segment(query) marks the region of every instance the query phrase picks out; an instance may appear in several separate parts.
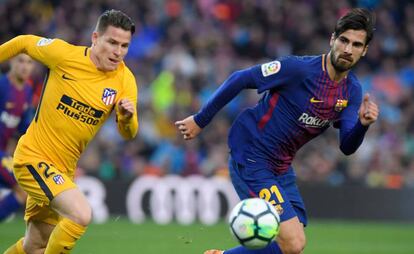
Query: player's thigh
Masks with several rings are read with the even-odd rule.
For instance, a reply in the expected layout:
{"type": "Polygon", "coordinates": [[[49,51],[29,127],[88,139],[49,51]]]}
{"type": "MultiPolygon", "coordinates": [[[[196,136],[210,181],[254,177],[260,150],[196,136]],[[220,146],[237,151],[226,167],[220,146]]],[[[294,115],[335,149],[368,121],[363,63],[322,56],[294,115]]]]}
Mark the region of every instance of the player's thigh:
{"type": "Polygon", "coordinates": [[[36,201],[39,206],[49,206],[51,201],[60,193],[69,189],[77,188],[72,179],[49,162],[41,159],[33,158],[29,158],[24,161],[24,163],[15,163],[13,169],[16,180],[25,192],[36,201]]]}
{"type": "Polygon", "coordinates": [[[32,220],[27,222],[27,226],[23,244],[24,250],[28,253],[42,253],[42,252],[46,247],[50,236],[55,226],[50,224],[39,221],[34,221],[32,220]]]}
{"type": "Polygon", "coordinates": [[[266,200],[273,205],[278,212],[282,222],[286,221],[298,216],[300,221],[304,224],[306,224],[306,214],[303,202],[301,198],[295,182],[294,175],[277,176],[271,171],[267,169],[241,165],[236,163],[230,158],[229,163],[230,174],[232,182],[241,200],[252,197],[259,197],[266,200]]]}
{"type": "Polygon", "coordinates": [[[27,197],[27,193],[17,184],[12,188],[12,190],[18,200],[20,204],[24,204],[26,201],[27,197]]]}
{"type": "Polygon", "coordinates": [[[82,192],[77,188],[73,188],[75,189],[70,189],[60,193],[51,201],[51,207],[60,214],[59,215],[70,219],[75,222],[84,226],[86,226],[90,223],[92,216],[92,211],[90,206],[86,198],[82,192]]]}
{"type": "Polygon", "coordinates": [[[66,190],[77,188],[71,178],[48,162],[37,158],[26,158],[23,164],[20,160],[18,163],[15,162],[13,171],[17,181],[22,188],[28,195],[25,213],[25,221],[39,221],[50,224],[57,224],[59,217],[57,213],[50,208],[50,203],[57,195],[66,190]]]}

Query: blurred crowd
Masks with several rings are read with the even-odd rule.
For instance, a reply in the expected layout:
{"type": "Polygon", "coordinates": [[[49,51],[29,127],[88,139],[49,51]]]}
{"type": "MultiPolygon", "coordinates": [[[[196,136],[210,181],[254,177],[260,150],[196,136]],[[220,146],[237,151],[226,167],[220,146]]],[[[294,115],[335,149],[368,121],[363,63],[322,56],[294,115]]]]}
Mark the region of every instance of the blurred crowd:
{"type": "MultiPolygon", "coordinates": [[[[333,129],[309,143],[297,154],[294,164],[299,180],[335,185],[354,184],[390,188],[414,188],[414,5],[413,1],[373,0],[345,0],[327,1],[305,0],[167,0],[136,1],[116,0],[96,0],[48,1],[0,0],[0,43],[20,34],[34,34],[52,38],[57,37],[77,45],[90,45],[90,36],[98,17],[104,10],[113,8],[122,10],[133,18],[137,26],[126,60],[127,64],[136,76],[139,87],[139,115],[140,129],[139,136],[131,142],[124,142],[117,133],[115,121],[110,121],[103,127],[98,136],[89,146],[79,163],[80,171],[106,180],[123,178],[130,179],[143,174],[177,174],[181,175],[200,174],[206,175],[227,174],[227,133],[232,121],[243,108],[254,105],[260,96],[253,90],[243,92],[220,112],[199,138],[185,143],[175,129],[174,122],[198,111],[200,107],[226,78],[234,71],[290,54],[309,55],[327,53],[329,49],[329,40],[337,19],[352,7],[366,7],[375,11],[377,19],[376,30],[367,55],[354,69],[364,88],[380,106],[381,112],[379,121],[369,129],[364,142],[356,154],[345,158],[338,149],[338,132],[333,129]]],[[[45,69],[39,67],[33,78],[40,87],[45,69]]]]}

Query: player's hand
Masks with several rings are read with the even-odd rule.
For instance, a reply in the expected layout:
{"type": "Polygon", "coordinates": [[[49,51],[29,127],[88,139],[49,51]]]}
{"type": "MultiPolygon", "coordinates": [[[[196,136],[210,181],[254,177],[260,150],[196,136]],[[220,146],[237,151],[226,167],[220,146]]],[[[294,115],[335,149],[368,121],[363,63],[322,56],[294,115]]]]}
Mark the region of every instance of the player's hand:
{"type": "Polygon", "coordinates": [[[190,116],[180,121],[176,121],[175,124],[180,132],[183,136],[185,140],[189,140],[194,138],[195,137],[200,133],[202,129],[198,126],[194,120],[194,116],[190,116]]]}
{"type": "Polygon", "coordinates": [[[367,126],[373,123],[377,120],[379,112],[379,108],[378,108],[377,104],[370,100],[369,94],[365,94],[361,105],[359,111],[359,118],[361,122],[362,125],[367,126]]]}
{"type": "Polygon", "coordinates": [[[122,120],[127,120],[131,118],[135,112],[135,107],[133,103],[127,99],[121,99],[118,104],[118,111],[120,115],[119,119],[120,118],[122,120]]]}

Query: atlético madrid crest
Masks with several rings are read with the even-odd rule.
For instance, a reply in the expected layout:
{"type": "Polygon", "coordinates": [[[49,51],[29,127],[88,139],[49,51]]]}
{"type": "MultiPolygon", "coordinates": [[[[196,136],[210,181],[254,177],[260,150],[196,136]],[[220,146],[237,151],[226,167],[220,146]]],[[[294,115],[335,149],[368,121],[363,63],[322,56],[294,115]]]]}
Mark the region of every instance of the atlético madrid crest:
{"type": "Polygon", "coordinates": [[[103,92],[102,99],[103,103],[106,105],[112,105],[114,103],[116,96],[117,91],[109,88],[105,88],[103,92]]]}

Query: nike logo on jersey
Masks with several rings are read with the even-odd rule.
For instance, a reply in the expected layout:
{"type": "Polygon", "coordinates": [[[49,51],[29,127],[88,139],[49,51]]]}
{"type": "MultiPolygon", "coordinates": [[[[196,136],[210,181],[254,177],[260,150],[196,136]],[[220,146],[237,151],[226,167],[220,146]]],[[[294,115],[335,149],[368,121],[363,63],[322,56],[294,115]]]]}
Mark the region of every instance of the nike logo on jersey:
{"type": "Polygon", "coordinates": [[[62,77],[63,79],[72,81],[76,81],[76,80],[69,77],[65,74],[63,74],[62,77]]]}
{"type": "Polygon", "coordinates": [[[310,99],[311,104],[312,103],[321,103],[324,101],[322,100],[318,100],[313,97],[310,99]]]}

